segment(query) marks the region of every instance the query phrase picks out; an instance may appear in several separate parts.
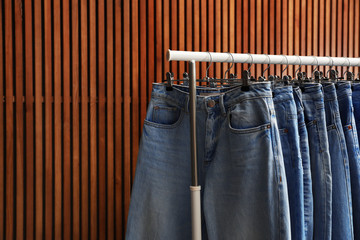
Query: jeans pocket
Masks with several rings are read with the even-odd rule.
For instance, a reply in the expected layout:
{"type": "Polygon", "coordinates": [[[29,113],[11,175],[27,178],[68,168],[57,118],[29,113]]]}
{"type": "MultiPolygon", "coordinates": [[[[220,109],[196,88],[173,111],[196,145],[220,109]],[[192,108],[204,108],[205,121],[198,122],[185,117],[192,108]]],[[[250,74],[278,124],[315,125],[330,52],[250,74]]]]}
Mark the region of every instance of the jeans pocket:
{"type": "Polygon", "coordinates": [[[160,128],[173,128],[179,125],[181,121],[183,118],[184,112],[180,107],[175,104],[165,100],[157,99],[152,99],[150,102],[148,107],[146,119],[145,118],[144,124],[145,124],[160,128]]]}
{"type": "Polygon", "coordinates": [[[230,130],[236,133],[249,133],[258,131],[269,128],[271,127],[270,120],[270,112],[267,104],[263,98],[257,98],[255,99],[250,99],[233,105],[229,110],[228,114],[228,118],[229,126],[230,130]]]}

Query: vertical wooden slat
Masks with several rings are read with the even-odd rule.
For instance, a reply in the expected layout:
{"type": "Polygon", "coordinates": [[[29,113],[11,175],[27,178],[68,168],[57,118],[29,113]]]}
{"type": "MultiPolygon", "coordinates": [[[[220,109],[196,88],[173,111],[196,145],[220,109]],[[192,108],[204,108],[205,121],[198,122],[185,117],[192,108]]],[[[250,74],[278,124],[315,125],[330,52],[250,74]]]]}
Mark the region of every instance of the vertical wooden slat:
{"type": "Polygon", "coordinates": [[[53,24],[54,28],[53,32],[54,46],[54,68],[53,72],[54,84],[54,115],[53,113],[54,121],[54,129],[53,127],[54,135],[54,179],[54,233],[55,239],[62,239],[62,142],[61,138],[62,122],[62,114],[61,110],[62,106],[61,93],[61,88],[63,77],[61,70],[61,50],[62,52],[61,43],[61,4],[60,0],[55,0],[53,3],[53,24]]]}
{"type": "Polygon", "coordinates": [[[63,80],[62,84],[63,90],[63,119],[62,123],[63,133],[63,142],[62,140],[63,148],[63,178],[62,182],[63,188],[63,201],[62,205],[63,213],[63,217],[62,221],[63,227],[63,239],[71,239],[71,171],[71,154],[70,150],[72,142],[70,133],[71,129],[71,114],[70,103],[71,99],[70,92],[71,91],[70,80],[71,75],[70,70],[70,48],[71,44],[70,35],[70,30],[69,25],[73,26],[70,21],[70,1],[63,1],[62,18],[62,35],[63,45],[62,49],[63,57],[62,61],[63,67],[63,80]]]}
{"type": "MultiPolygon", "coordinates": [[[[307,30],[307,50],[306,54],[310,56],[312,55],[313,51],[313,16],[313,1],[311,0],[307,0],[307,26],[306,24],[307,30]]],[[[311,71],[311,66],[307,66],[307,71],[311,71]]]]}
{"type": "Polygon", "coordinates": [[[121,0],[117,0],[115,3],[115,90],[115,134],[115,145],[114,143],[115,151],[115,239],[123,239],[123,190],[122,186],[123,182],[123,173],[122,175],[123,167],[122,168],[123,161],[122,126],[123,122],[122,113],[123,108],[122,89],[122,47],[123,41],[122,36],[122,23],[121,0]]]}
{"type": "MultiPolygon", "coordinates": [[[[229,3],[229,24],[229,51],[230,53],[234,53],[235,51],[235,36],[236,32],[235,23],[235,14],[236,10],[235,5],[235,0],[230,0],[229,3]]],[[[229,68],[231,65],[232,64],[229,64],[229,68]]],[[[230,69],[232,70],[231,72],[235,69],[230,69]]]]}
{"type": "MultiPolygon", "coordinates": [[[[360,19],[360,12],[359,14],[360,8],[360,3],[359,1],[355,1],[355,7],[354,12],[355,10],[354,23],[355,27],[354,34],[354,57],[359,57],[360,55],[359,50],[360,40],[359,42],[360,33],[359,28],[360,30],[360,23],[359,25],[360,19]]],[[[358,66],[357,68],[354,68],[354,72],[356,78],[357,77],[359,70],[358,66]]],[[[334,33],[333,35],[335,35],[334,33]]]]}
{"type": "MultiPolygon", "coordinates": [[[[221,14],[222,18],[221,29],[222,29],[221,34],[221,38],[222,38],[221,42],[221,46],[220,51],[223,52],[228,52],[229,47],[228,46],[229,42],[228,35],[229,31],[228,26],[229,28],[228,17],[229,17],[228,12],[228,0],[224,0],[226,1],[222,1],[222,10],[221,14]]],[[[221,71],[219,76],[223,78],[224,76],[225,71],[228,69],[228,65],[227,63],[223,63],[222,66],[221,71]]]]}
{"type": "Polygon", "coordinates": [[[88,70],[89,72],[88,65],[89,60],[88,57],[88,16],[87,12],[88,6],[87,0],[81,0],[81,25],[80,29],[81,33],[81,202],[80,206],[81,212],[81,230],[80,234],[82,239],[89,239],[89,228],[90,224],[89,217],[89,186],[89,150],[88,146],[89,142],[89,135],[88,131],[89,127],[88,123],[89,119],[88,114],[89,107],[88,84],[89,79],[88,70]]]}
{"type": "Polygon", "coordinates": [[[72,92],[73,96],[72,109],[72,147],[73,151],[72,156],[72,174],[73,172],[72,181],[72,212],[73,216],[72,221],[73,225],[72,226],[72,239],[80,239],[80,135],[79,102],[80,104],[79,93],[80,90],[79,85],[80,81],[79,76],[80,78],[79,72],[80,68],[79,61],[79,0],[72,0],[71,5],[72,13],[71,11],[72,33],[71,43],[72,49],[71,57],[72,59],[72,73],[71,71],[72,79],[72,92]]]}
{"type": "MultiPolygon", "coordinates": [[[[320,56],[324,56],[325,52],[325,12],[322,8],[321,11],[319,8],[319,33],[318,37],[319,41],[318,44],[319,48],[318,55],[320,56]]],[[[319,5],[320,6],[325,6],[325,0],[320,0],[319,5]]],[[[321,71],[325,71],[325,67],[323,66],[320,67],[321,71]]]]}
{"type": "MultiPolygon", "coordinates": [[[[170,19],[171,23],[170,28],[170,49],[179,49],[178,42],[178,19],[179,15],[178,10],[178,0],[171,0],[170,7],[169,12],[170,10],[170,19]]],[[[145,34],[140,34],[140,52],[141,50],[140,59],[140,67],[141,65],[140,72],[141,78],[146,78],[147,65],[146,62],[147,52],[144,48],[146,47],[147,42],[145,34]]],[[[146,4],[140,4],[139,29],[141,33],[147,32],[146,21],[146,4]]],[[[173,60],[170,64],[170,69],[174,74],[174,78],[179,78],[181,74],[179,73],[178,68],[178,62],[173,60]]],[[[140,114],[140,120],[144,119],[145,115],[142,102],[145,102],[141,99],[140,114]]],[[[140,87],[140,96],[143,96],[142,92],[144,87],[140,87]]],[[[143,121],[141,121],[141,126],[143,125],[143,121]]],[[[150,86],[146,86],[147,88],[150,86]]]]}
{"type": "MultiPolygon", "coordinates": [[[[283,0],[282,3],[282,36],[282,53],[283,55],[287,55],[288,53],[288,0],[283,0]]],[[[285,70],[283,74],[285,75],[289,73],[290,73],[289,68],[286,70],[285,70]]],[[[285,68],[286,64],[284,67],[285,68]]]]}
{"type": "MultiPolygon", "coordinates": [[[[242,30],[242,8],[243,2],[242,0],[240,1],[236,1],[236,7],[235,12],[236,12],[235,16],[236,18],[235,22],[236,28],[236,33],[235,37],[236,39],[235,48],[235,52],[239,53],[243,52],[243,48],[242,45],[243,41],[242,30]]],[[[240,64],[237,64],[233,67],[235,68],[235,72],[238,76],[241,72],[241,68],[240,64]]]]}
{"type": "MultiPolygon", "coordinates": [[[[148,94],[148,89],[151,89],[151,84],[147,81],[150,81],[151,77],[149,77],[147,69],[148,67],[148,63],[147,59],[148,55],[148,50],[147,45],[149,41],[147,37],[147,18],[146,20],[147,12],[147,5],[142,3],[140,6],[140,17],[139,21],[140,40],[139,38],[140,44],[140,61],[139,59],[140,65],[140,71],[139,75],[140,83],[140,129],[142,133],[142,128],[144,120],[146,116],[147,105],[148,99],[147,92],[148,94]]],[[[177,29],[177,21],[178,14],[176,13],[177,9],[177,4],[172,2],[172,11],[176,11],[171,14],[172,22],[172,29],[177,29]]],[[[171,67],[173,72],[175,73],[175,77],[178,78],[177,73],[178,75],[177,67],[179,62],[173,61],[171,67]]],[[[172,39],[172,44],[171,49],[178,49],[177,42],[177,33],[172,39]]]]}
{"type": "MultiPolygon", "coordinates": [[[[201,3],[200,12],[200,21],[201,31],[200,50],[205,52],[208,51],[209,51],[209,47],[207,43],[208,28],[207,23],[207,12],[208,8],[207,3],[208,1],[205,0],[201,0],[200,5],[201,3]]],[[[205,73],[207,66],[208,65],[204,62],[202,63],[201,64],[201,71],[200,75],[203,79],[205,77],[205,73]]],[[[176,40],[176,31],[173,31],[172,35],[173,40],[175,38],[176,40]]],[[[177,10],[176,7],[175,10],[177,10]]]]}
{"type": "Polygon", "coordinates": [[[44,220],[43,217],[43,209],[44,205],[43,196],[44,192],[43,185],[43,163],[44,158],[43,153],[43,105],[42,100],[43,94],[42,90],[43,82],[43,72],[42,43],[43,45],[42,36],[42,31],[43,27],[42,22],[42,4],[41,0],[34,0],[34,45],[35,53],[34,51],[35,59],[35,118],[35,176],[35,239],[39,240],[43,238],[44,234],[43,225],[44,220]]]}
{"type": "MultiPolygon", "coordinates": [[[[131,100],[130,97],[130,71],[131,65],[129,60],[131,52],[130,51],[130,31],[129,27],[130,17],[130,7],[128,2],[124,0],[123,12],[124,16],[123,17],[124,24],[123,33],[123,60],[124,58],[123,67],[123,84],[124,108],[123,112],[124,122],[123,120],[124,128],[123,134],[124,138],[123,142],[124,144],[124,154],[123,163],[124,169],[123,171],[127,173],[124,177],[124,194],[123,192],[124,200],[124,223],[126,227],[126,220],[128,215],[128,211],[130,203],[131,181],[131,145],[131,141],[130,137],[131,133],[129,126],[131,126],[130,113],[131,112],[130,105],[131,100]]],[[[161,65],[161,57],[157,55],[161,49],[161,44],[155,43],[156,51],[155,49],[156,57],[156,61],[157,65],[161,65]]],[[[155,35],[158,41],[158,34],[161,39],[161,34],[157,33],[162,30],[159,28],[158,19],[156,19],[156,31],[155,35]]],[[[162,73],[158,72],[158,70],[161,71],[161,67],[157,66],[156,74],[160,74],[160,78],[162,73]]],[[[161,13],[158,6],[156,6],[156,12],[157,14],[161,13]]],[[[157,75],[153,82],[158,81],[157,75]]]]}
{"type": "MultiPolygon", "coordinates": [[[[336,56],[339,57],[341,57],[343,53],[343,41],[344,43],[343,34],[343,2],[342,0],[338,0],[337,11],[337,52],[336,56]]],[[[341,67],[337,67],[337,71],[341,71],[341,67]]]]}
{"type": "Polygon", "coordinates": [[[0,214],[0,229],[0,239],[4,238],[5,230],[4,224],[5,214],[4,204],[5,196],[5,175],[6,177],[5,170],[5,159],[4,138],[5,134],[4,129],[4,116],[5,104],[2,100],[4,96],[4,86],[3,84],[5,80],[4,77],[4,61],[3,57],[4,55],[3,30],[4,23],[3,20],[3,5],[1,2],[0,7],[0,18],[2,23],[0,25],[0,95],[1,99],[0,108],[0,214]]]}
{"type": "Polygon", "coordinates": [[[24,128],[23,93],[23,80],[24,76],[23,55],[23,34],[22,22],[23,18],[22,13],[22,1],[14,1],[15,46],[15,66],[16,96],[15,98],[16,102],[15,107],[16,115],[16,157],[16,231],[15,233],[16,239],[23,239],[25,234],[24,229],[24,195],[24,159],[24,128]]]}
{"type": "MultiPolygon", "coordinates": [[[[277,1],[276,4],[276,33],[275,37],[276,41],[276,54],[278,55],[282,54],[282,27],[281,23],[282,17],[282,6],[281,1],[277,1]]],[[[282,66],[284,65],[276,65],[276,69],[275,73],[278,74],[281,78],[281,74],[282,66]]]]}
{"type": "MultiPolygon", "coordinates": [[[[155,82],[155,60],[156,62],[155,55],[155,20],[154,13],[155,15],[154,1],[156,0],[149,0],[148,3],[147,15],[148,17],[147,22],[148,26],[148,52],[147,56],[148,66],[148,86],[149,84],[148,93],[148,98],[150,98],[152,89],[152,83],[155,82]]],[[[179,34],[179,42],[182,40],[183,45],[179,45],[179,50],[183,49],[184,51],[185,49],[184,38],[184,34],[182,39],[180,36],[181,30],[181,23],[180,21],[179,34]]],[[[179,15],[184,14],[184,11],[180,11],[179,15]]],[[[179,63],[180,66],[184,66],[184,64],[179,63]]],[[[181,4],[180,6],[179,4],[179,10],[180,8],[181,4]]],[[[184,67],[183,70],[184,72],[184,67]]]]}
{"type": "MultiPolygon", "coordinates": [[[[294,55],[294,27],[295,29],[294,20],[294,0],[289,0],[288,3],[288,39],[287,54],[290,55],[294,55]]],[[[288,69],[288,73],[292,75],[294,75],[294,69],[297,69],[298,67],[294,68],[294,65],[290,65],[288,69]]],[[[295,40],[296,42],[296,39],[295,40]]]]}
{"type": "MultiPolygon", "coordinates": [[[[256,27],[252,31],[256,33],[255,37],[254,42],[255,43],[257,44],[254,46],[254,53],[261,54],[262,52],[262,40],[263,38],[258,36],[262,36],[262,0],[257,0],[256,3],[256,8],[253,9],[256,11],[252,17],[251,15],[251,20],[252,22],[253,20],[256,27]]],[[[255,66],[254,73],[256,74],[255,77],[261,76],[262,72],[262,65],[258,64],[255,66]]]]}
{"type": "MultiPolygon", "coordinates": [[[[178,19],[179,29],[178,38],[179,50],[186,50],[185,47],[185,0],[179,0],[178,7],[178,15],[179,15],[178,19]]],[[[179,62],[179,78],[181,77],[185,70],[185,62],[179,62]]],[[[148,30],[149,36],[153,33],[151,24],[148,25],[148,30]]],[[[148,12],[149,19],[155,19],[150,17],[153,17],[153,9],[148,12]]],[[[149,60],[149,73],[153,67],[153,63],[149,60]]],[[[152,51],[151,46],[150,48],[147,55],[152,56],[152,51]]],[[[153,4],[154,0],[150,0],[149,3],[149,10],[152,3],[153,4]]],[[[153,44],[150,40],[154,38],[149,38],[149,46],[150,46],[154,45],[153,44]]],[[[151,22],[153,21],[148,21],[151,22]]]]}
{"type": "MultiPolygon", "coordinates": [[[[215,7],[214,5],[215,13],[215,50],[216,52],[220,52],[221,50],[221,9],[221,1],[219,0],[215,0],[215,7]]],[[[216,78],[220,78],[221,76],[221,65],[217,63],[218,64],[214,64],[213,62],[215,69],[214,77],[216,78]]]]}
{"type": "MultiPolygon", "coordinates": [[[[348,37],[343,37],[343,45],[342,57],[348,57],[349,53],[349,0],[344,0],[343,3],[343,27],[342,25],[343,31],[343,36],[347,36],[348,37]]],[[[340,72],[339,70],[339,74],[341,74],[345,71],[346,67],[342,67],[341,70],[340,72]]]]}
{"type": "Polygon", "coordinates": [[[349,3],[349,9],[348,18],[349,24],[348,40],[348,45],[349,49],[347,57],[353,57],[354,55],[354,0],[350,0],[349,3]]]}
{"type": "MultiPolygon", "coordinates": [[[[293,53],[296,55],[300,55],[300,46],[301,42],[300,33],[300,0],[295,0],[294,7],[294,40],[293,47],[294,45],[293,53]]],[[[300,68],[298,72],[300,72],[302,71],[302,67],[301,70],[300,68]]],[[[296,70],[298,67],[295,68],[295,69],[296,70]]]]}
{"type": "MultiPolygon", "coordinates": [[[[325,40],[325,56],[330,56],[331,54],[330,49],[331,51],[331,30],[330,30],[332,26],[331,23],[331,8],[332,8],[331,4],[331,0],[326,0],[325,15],[325,30],[324,34],[325,40]]],[[[325,67],[324,69],[325,73],[328,69],[328,67],[325,67]]]]}
{"type": "Polygon", "coordinates": [[[26,103],[25,107],[26,109],[26,140],[26,228],[25,233],[27,239],[33,239],[34,233],[34,174],[34,134],[33,121],[34,117],[33,80],[33,34],[32,27],[33,23],[32,16],[32,1],[27,0],[24,7],[25,13],[25,17],[24,21],[25,25],[25,63],[26,97],[26,103]]]}
{"type": "Polygon", "coordinates": [[[105,68],[105,6],[104,1],[99,1],[97,6],[98,14],[98,40],[97,38],[98,46],[98,54],[97,58],[98,68],[98,112],[98,149],[99,153],[98,164],[98,208],[98,239],[106,239],[106,160],[106,121],[105,117],[106,113],[106,107],[105,103],[106,97],[106,91],[105,87],[106,83],[105,68]]]}
{"type": "Polygon", "coordinates": [[[53,81],[52,76],[52,42],[51,37],[52,33],[51,18],[52,9],[51,11],[51,2],[47,1],[44,1],[44,61],[45,67],[44,71],[45,77],[44,81],[45,81],[45,132],[45,230],[45,239],[51,239],[53,235],[53,192],[53,172],[52,139],[52,133],[53,129],[52,124],[52,85],[53,81]]]}
{"type": "MultiPolygon", "coordinates": [[[[318,56],[319,54],[319,16],[319,11],[318,6],[319,8],[319,0],[314,0],[313,5],[313,32],[312,30],[313,36],[313,49],[311,55],[318,56]]],[[[319,70],[323,71],[320,67],[319,70]]]]}
{"type": "MultiPolygon", "coordinates": [[[[269,13],[269,54],[275,54],[276,52],[276,40],[275,36],[276,32],[276,22],[275,24],[276,18],[275,20],[276,13],[276,9],[275,2],[272,0],[270,0],[269,7],[270,10],[269,13]]],[[[275,75],[276,71],[276,67],[274,66],[272,67],[270,67],[268,74],[269,75],[275,75]]],[[[266,11],[266,10],[267,9],[263,10],[266,11]]]]}
{"type": "Polygon", "coordinates": [[[97,83],[96,85],[97,77],[97,67],[96,42],[96,10],[97,8],[95,0],[91,0],[89,3],[89,55],[90,67],[89,71],[90,85],[90,239],[98,239],[98,224],[97,220],[98,216],[97,185],[97,159],[98,161],[97,154],[98,151],[97,146],[97,130],[96,132],[97,124],[97,83]]]}
{"type": "MultiPolygon", "coordinates": [[[[208,29],[208,51],[211,52],[215,50],[215,46],[214,23],[214,1],[208,1],[208,13],[207,11],[208,19],[207,23],[208,29]]],[[[214,77],[215,67],[214,65],[211,65],[208,71],[208,77],[214,77]]],[[[206,66],[207,69],[208,67],[209,62],[206,66]]],[[[179,9],[180,11],[180,7],[179,5],[179,9]]]]}
{"type": "Polygon", "coordinates": [[[14,179],[13,181],[14,174],[14,138],[13,107],[13,62],[13,50],[12,7],[11,0],[4,1],[5,31],[5,77],[6,85],[5,83],[6,93],[6,135],[5,139],[6,143],[6,180],[6,197],[5,202],[6,202],[5,235],[5,239],[14,239],[14,179]]]}
{"type": "MultiPolygon", "coordinates": [[[[193,29],[194,33],[193,38],[194,38],[193,45],[193,50],[195,51],[199,51],[200,49],[200,34],[196,34],[196,33],[200,33],[200,4],[199,0],[193,0],[193,29]]],[[[165,14],[164,19],[164,31],[165,39],[170,37],[166,35],[170,33],[167,29],[168,23],[167,25],[168,18],[165,14]]],[[[196,79],[200,78],[200,71],[201,73],[200,64],[196,62],[196,70],[197,68],[196,75],[196,79]]],[[[165,9],[164,13],[169,12],[169,10],[167,10],[168,7],[166,3],[168,1],[164,1],[164,9],[165,9]]],[[[166,42],[165,40],[164,45],[165,47],[166,42]]],[[[167,68],[163,69],[166,70],[166,69],[167,68]]]]}
{"type": "MultiPolygon", "coordinates": [[[[250,0],[249,3],[249,15],[251,16],[248,16],[249,20],[249,32],[250,36],[249,49],[249,53],[250,53],[254,54],[256,50],[256,2],[258,1],[254,1],[250,0]]],[[[253,76],[255,72],[256,74],[256,65],[252,65],[252,69],[251,70],[253,74],[252,74],[253,76]]]]}
{"type": "MultiPolygon", "coordinates": [[[[161,82],[161,81],[163,77],[163,67],[162,69],[163,63],[163,53],[162,55],[163,48],[162,33],[163,23],[162,16],[163,18],[162,10],[163,6],[161,0],[156,0],[155,11],[155,33],[156,39],[155,43],[156,65],[156,74],[154,82],[161,82]]],[[[127,16],[127,9],[129,9],[128,3],[124,3],[124,26],[129,24],[125,24],[130,22],[130,17],[132,16],[127,16]]],[[[189,39],[192,37],[191,32],[188,28],[186,33],[190,35],[186,38],[189,39]]],[[[124,31],[125,34],[130,34],[130,31],[125,28],[124,31]]],[[[191,21],[191,17],[190,19],[187,19],[187,22],[191,21]]],[[[187,11],[191,11],[191,7],[190,10],[188,8],[187,11]]],[[[189,48],[186,50],[190,50],[189,48]]],[[[130,52],[129,57],[131,54],[130,52]]]]}
{"type": "MultiPolygon", "coordinates": [[[[163,4],[162,12],[163,16],[163,29],[162,33],[164,41],[163,42],[163,48],[162,57],[164,60],[166,52],[169,49],[170,45],[170,30],[171,32],[170,23],[170,8],[169,3],[171,1],[164,1],[163,4]]],[[[132,12],[133,34],[132,38],[137,42],[133,42],[134,45],[133,48],[136,49],[135,53],[139,53],[138,49],[139,47],[139,41],[138,37],[139,29],[139,4],[142,5],[142,3],[137,1],[133,1],[132,7],[133,11],[132,12]]],[[[169,61],[163,61],[164,67],[163,72],[169,72],[170,70],[170,66],[169,61]]],[[[139,72],[141,66],[138,65],[139,58],[138,56],[133,60],[135,61],[136,59],[136,64],[133,66],[135,67],[134,72],[139,72]]],[[[133,150],[133,151],[137,150],[138,149],[137,148],[133,150]]],[[[136,152],[135,156],[136,154],[137,156],[137,151],[136,152]]],[[[134,170],[134,165],[133,168],[134,170]]]]}
{"type": "MultiPolygon", "coordinates": [[[[108,239],[114,239],[114,215],[115,217],[114,210],[114,48],[113,27],[113,23],[114,17],[113,10],[114,8],[112,0],[107,0],[106,5],[107,10],[106,15],[107,19],[106,32],[107,40],[106,44],[107,58],[107,107],[107,123],[106,121],[107,129],[107,175],[106,173],[107,181],[107,228],[106,230],[108,239]]],[[[146,96],[146,89],[147,88],[143,87],[144,91],[145,95],[146,96]]],[[[146,102],[146,98],[145,96],[145,101],[144,100],[141,102],[146,102]]]]}
{"type": "MultiPolygon", "coordinates": [[[[269,54],[269,5],[268,0],[264,0],[263,2],[262,13],[262,27],[263,25],[262,32],[262,53],[267,54],[269,54]]],[[[269,68],[265,74],[266,74],[267,77],[269,74],[270,70],[269,68]]],[[[265,70],[267,68],[267,64],[263,69],[265,70]]]]}
{"type": "MultiPolygon", "coordinates": [[[[135,173],[135,169],[136,165],[139,142],[139,136],[140,132],[139,123],[139,62],[138,64],[139,58],[139,53],[138,49],[139,45],[138,36],[138,5],[137,1],[133,1],[132,8],[132,16],[131,14],[132,22],[132,53],[131,51],[132,59],[132,75],[131,86],[132,90],[131,97],[132,95],[131,101],[132,121],[131,121],[133,125],[132,130],[132,147],[131,174],[132,180],[135,173]]],[[[164,46],[168,47],[169,37],[169,33],[164,33],[164,46]],[[167,44],[166,46],[165,41],[167,44]]],[[[169,29],[169,15],[164,23],[164,29],[169,29]]],[[[161,72],[159,81],[162,81],[163,72],[161,72]]],[[[162,52],[161,56],[157,56],[161,59],[165,58],[162,52]]],[[[169,71],[168,63],[167,66],[163,71],[169,71]]],[[[169,14],[166,8],[167,15],[169,14]]],[[[165,20],[166,18],[164,13],[165,20]]]]}
{"type": "MultiPolygon", "coordinates": [[[[305,56],[306,56],[306,50],[307,44],[306,46],[307,40],[307,20],[306,16],[307,12],[305,11],[304,11],[300,14],[299,18],[301,31],[300,29],[300,42],[301,40],[300,47],[300,55],[305,56]]],[[[302,0],[301,3],[301,9],[307,10],[307,2],[304,0],[302,0]]],[[[302,70],[305,70],[306,72],[306,68],[302,70]]]]}

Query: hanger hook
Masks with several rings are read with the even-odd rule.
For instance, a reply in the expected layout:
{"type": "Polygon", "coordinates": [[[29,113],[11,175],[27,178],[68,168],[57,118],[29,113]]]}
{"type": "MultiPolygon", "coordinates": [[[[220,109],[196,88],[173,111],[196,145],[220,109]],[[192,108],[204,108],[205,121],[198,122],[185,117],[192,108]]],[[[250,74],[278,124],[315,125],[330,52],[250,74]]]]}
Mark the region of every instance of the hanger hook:
{"type": "Polygon", "coordinates": [[[225,80],[226,78],[227,73],[231,70],[234,64],[234,60],[235,62],[233,55],[233,54],[228,52],[228,55],[229,53],[232,58],[232,63],[229,69],[226,70],[224,76],[225,74],[225,80]]]}
{"type": "Polygon", "coordinates": [[[252,68],[253,62],[253,58],[252,54],[248,54],[250,53],[247,54],[251,57],[251,62],[249,67],[247,71],[250,71],[251,66],[252,68]]]}
{"type": "Polygon", "coordinates": [[[350,60],[346,57],[344,57],[348,62],[347,70],[343,73],[343,77],[345,78],[345,75],[348,71],[349,73],[350,65],[350,60]]]}
{"type": "Polygon", "coordinates": [[[315,72],[319,67],[319,63],[317,57],[313,57],[317,62],[317,64],[315,68],[314,70],[313,68],[312,75],[312,79],[313,77],[315,72]]]}
{"type": "Polygon", "coordinates": [[[331,61],[330,69],[327,71],[326,75],[327,79],[330,71],[333,67],[333,61],[332,57],[328,56],[327,56],[331,61]]]}
{"type": "Polygon", "coordinates": [[[206,74],[205,79],[209,79],[208,75],[208,71],[210,67],[212,64],[212,57],[210,52],[206,52],[209,54],[210,58],[210,63],[206,70],[206,74]]]}
{"type": "Polygon", "coordinates": [[[298,58],[300,62],[300,64],[298,68],[297,68],[295,72],[295,77],[297,73],[301,68],[302,66],[302,61],[300,56],[296,55],[298,58]]]}
{"type": "Polygon", "coordinates": [[[286,67],[282,70],[281,74],[283,77],[283,74],[288,67],[289,66],[289,62],[287,56],[285,55],[281,55],[286,58],[287,64],[286,62],[286,67]]]}
{"type": "Polygon", "coordinates": [[[263,71],[262,75],[265,79],[264,73],[265,75],[265,73],[270,67],[270,58],[268,54],[265,54],[267,57],[269,61],[267,68],[263,71]]]}

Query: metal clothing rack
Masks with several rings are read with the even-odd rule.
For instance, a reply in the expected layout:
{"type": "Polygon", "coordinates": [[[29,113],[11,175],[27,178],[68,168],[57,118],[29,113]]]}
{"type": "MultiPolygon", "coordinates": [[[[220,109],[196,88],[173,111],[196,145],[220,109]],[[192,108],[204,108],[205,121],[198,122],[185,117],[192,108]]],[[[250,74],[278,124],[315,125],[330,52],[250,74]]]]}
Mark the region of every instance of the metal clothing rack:
{"type": "Polygon", "coordinates": [[[190,133],[191,155],[191,161],[192,183],[190,187],[191,195],[192,234],[192,240],[201,240],[201,187],[198,182],[197,159],[196,132],[196,71],[195,62],[218,62],[239,63],[262,64],[273,64],[296,65],[334,66],[345,66],[349,67],[354,66],[360,66],[360,58],[332,57],[304,56],[269,55],[265,54],[248,54],[228,53],[206,52],[182,51],[176,51],[168,49],[166,56],[168,61],[185,61],[189,62],[189,88],[190,120],[190,133]]]}

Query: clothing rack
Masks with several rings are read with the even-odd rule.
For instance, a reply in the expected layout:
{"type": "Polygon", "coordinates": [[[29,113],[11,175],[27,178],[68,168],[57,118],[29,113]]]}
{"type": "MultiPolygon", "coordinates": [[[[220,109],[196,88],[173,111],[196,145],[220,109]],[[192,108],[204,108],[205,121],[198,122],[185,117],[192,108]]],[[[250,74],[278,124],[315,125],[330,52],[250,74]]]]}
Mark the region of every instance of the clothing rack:
{"type": "Polygon", "coordinates": [[[269,55],[263,54],[250,54],[228,53],[206,52],[182,51],[176,51],[168,49],[166,56],[168,61],[189,61],[189,93],[190,115],[190,133],[191,155],[191,159],[192,183],[190,187],[191,195],[192,234],[192,240],[201,240],[201,187],[198,182],[197,159],[196,132],[196,68],[195,62],[218,62],[239,63],[262,64],[306,65],[323,66],[342,66],[351,67],[360,66],[360,58],[332,57],[304,56],[269,55]]]}

